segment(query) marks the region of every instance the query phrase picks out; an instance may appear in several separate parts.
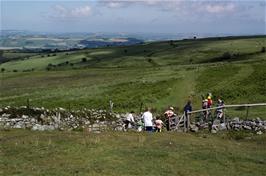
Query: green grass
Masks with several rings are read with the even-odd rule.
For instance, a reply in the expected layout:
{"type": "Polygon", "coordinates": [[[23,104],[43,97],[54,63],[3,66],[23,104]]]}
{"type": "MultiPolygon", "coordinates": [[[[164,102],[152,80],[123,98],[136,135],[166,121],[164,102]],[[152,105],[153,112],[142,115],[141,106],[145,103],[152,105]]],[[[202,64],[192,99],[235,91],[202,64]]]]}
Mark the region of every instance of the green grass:
{"type": "Polygon", "coordinates": [[[79,132],[33,132],[25,130],[13,130],[9,131],[2,131],[0,136],[1,144],[1,158],[0,169],[2,175],[107,175],[192,175],[217,175],[215,176],[232,175],[259,176],[266,172],[265,168],[266,160],[266,135],[256,136],[248,133],[249,138],[239,137],[234,138],[234,134],[226,133],[218,135],[199,134],[197,135],[189,134],[167,133],[155,134],[133,133],[113,133],[91,134],[79,132]]]}
{"type": "Polygon", "coordinates": [[[265,37],[259,38],[222,40],[194,40],[175,41],[171,44],[170,42],[158,42],[132,46],[120,47],[110,47],[95,49],[79,50],[81,51],[58,53],[54,56],[47,57],[47,54],[38,55],[30,57],[26,60],[18,60],[1,64],[0,66],[8,71],[19,70],[19,71],[28,70],[33,68],[36,70],[45,70],[49,64],[58,65],[68,61],[70,63],[67,65],[62,65],[52,69],[59,69],[59,70],[72,68],[89,67],[148,67],[184,64],[192,64],[213,62],[214,58],[221,57],[226,51],[232,54],[239,54],[240,56],[236,57],[235,60],[241,60],[252,59],[249,57],[258,57],[261,55],[260,51],[263,46],[265,46],[265,37]],[[87,58],[87,62],[83,63],[81,58],[87,58]],[[250,56],[246,57],[247,54],[253,54],[250,56]],[[69,64],[72,63],[71,68],[69,64]]]}
{"type": "MultiPolygon", "coordinates": [[[[226,104],[266,102],[265,72],[266,64],[266,54],[259,52],[265,41],[265,37],[260,38],[221,39],[203,40],[189,40],[169,42],[159,42],[123,47],[112,47],[74,51],[53,54],[40,54],[25,60],[18,60],[5,63],[0,65],[7,70],[1,74],[0,99],[0,106],[23,106],[29,98],[32,106],[51,108],[61,107],[74,109],[89,108],[109,109],[109,100],[114,101],[114,111],[123,112],[133,110],[138,111],[142,102],[146,106],[151,106],[161,113],[168,105],[179,107],[180,112],[188,99],[192,97],[193,109],[201,109],[201,95],[205,95],[211,91],[215,100],[220,94],[226,104]],[[217,60],[224,52],[228,52],[239,55],[227,60],[217,62],[217,60]],[[55,66],[51,71],[45,70],[48,64],[57,65],[69,61],[68,65],[55,66]],[[22,72],[23,70],[35,68],[35,72],[22,72]],[[82,58],[87,58],[86,62],[82,62],[82,58]],[[19,72],[12,72],[15,68],[19,72]]],[[[251,118],[258,117],[265,118],[266,108],[254,108],[250,112],[251,118]]],[[[228,110],[229,115],[244,115],[246,110],[228,110]]]]}
{"type": "MultiPolygon", "coordinates": [[[[178,107],[180,113],[188,98],[192,99],[193,109],[201,109],[201,95],[205,95],[211,91],[214,96],[214,101],[220,94],[227,104],[256,103],[266,102],[266,54],[259,52],[265,41],[265,37],[258,38],[220,39],[174,41],[172,45],[168,42],[147,43],[140,45],[125,47],[115,47],[83,50],[64,53],[57,53],[53,56],[42,53],[35,55],[14,54],[14,60],[0,65],[7,70],[0,74],[0,107],[9,106],[23,106],[30,98],[30,106],[53,108],[61,107],[75,109],[89,108],[108,109],[110,98],[114,103],[114,111],[125,112],[133,110],[139,112],[140,105],[150,106],[160,113],[169,105],[178,107]],[[233,54],[231,59],[221,60],[221,56],[226,52],[233,54]],[[57,65],[49,71],[45,70],[49,64],[57,65]],[[22,61],[17,57],[21,57],[28,57],[22,61]],[[33,68],[34,71],[22,72],[33,68]],[[86,62],[82,62],[82,58],[86,58],[86,62]]],[[[0,175],[192,175],[222,175],[259,176],[266,172],[265,168],[266,160],[266,134],[258,136],[250,133],[241,132],[237,133],[219,133],[218,135],[165,133],[150,135],[142,133],[112,133],[90,134],[79,132],[33,132],[25,130],[0,131],[0,175]]],[[[266,107],[255,107],[249,109],[249,118],[259,117],[266,120],[266,107]]],[[[246,118],[246,111],[243,107],[234,109],[225,109],[226,117],[235,117],[246,118]]]]}

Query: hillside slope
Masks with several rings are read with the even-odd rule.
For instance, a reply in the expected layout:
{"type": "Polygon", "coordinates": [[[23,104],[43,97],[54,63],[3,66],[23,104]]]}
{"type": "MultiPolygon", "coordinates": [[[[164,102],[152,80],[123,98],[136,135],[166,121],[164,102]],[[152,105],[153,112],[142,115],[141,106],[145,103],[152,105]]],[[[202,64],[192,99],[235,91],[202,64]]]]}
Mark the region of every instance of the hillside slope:
{"type": "MultiPolygon", "coordinates": [[[[42,53],[24,60],[18,60],[1,64],[0,68],[5,68],[1,75],[0,100],[0,106],[13,105],[25,105],[29,98],[31,106],[43,106],[49,108],[62,107],[74,109],[86,108],[109,108],[109,100],[114,101],[114,111],[120,111],[139,110],[142,103],[146,106],[150,106],[160,111],[170,105],[179,107],[180,112],[189,96],[193,101],[194,110],[201,107],[201,95],[205,95],[209,92],[213,92],[214,98],[221,95],[227,104],[236,103],[249,103],[266,102],[266,54],[260,51],[265,44],[265,38],[240,38],[236,39],[195,40],[151,43],[127,47],[105,48],[56,53],[47,54],[42,53]],[[35,71],[22,72],[31,69],[35,71]]],[[[265,116],[266,108],[255,108],[250,115],[255,116],[265,116]]],[[[246,112],[239,110],[240,115],[246,112]]]]}

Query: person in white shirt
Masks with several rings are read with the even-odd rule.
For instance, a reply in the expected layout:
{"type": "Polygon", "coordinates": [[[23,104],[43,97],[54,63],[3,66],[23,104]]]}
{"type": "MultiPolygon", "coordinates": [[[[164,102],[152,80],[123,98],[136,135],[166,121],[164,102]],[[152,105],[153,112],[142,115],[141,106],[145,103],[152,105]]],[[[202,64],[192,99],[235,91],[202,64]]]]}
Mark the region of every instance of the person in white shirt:
{"type": "Polygon", "coordinates": [[[149,108],[147,108],[146,112],[143,113],[142,118],[144,122],[145,130],[145,131],[152,132],[153,130],[153,124],[152,120],[153,122],[153,117],[151,111],[150,113],[151,109],[149,108]]]}
{"type": "Polygon", "coordinates": [[[130,123],[132,125],[135,123],[133,113],[134,115],[134,111],[131,111],[126,117],[125,122],[124,120],[125,125],[125,129],[128,129],[130,123]]]}

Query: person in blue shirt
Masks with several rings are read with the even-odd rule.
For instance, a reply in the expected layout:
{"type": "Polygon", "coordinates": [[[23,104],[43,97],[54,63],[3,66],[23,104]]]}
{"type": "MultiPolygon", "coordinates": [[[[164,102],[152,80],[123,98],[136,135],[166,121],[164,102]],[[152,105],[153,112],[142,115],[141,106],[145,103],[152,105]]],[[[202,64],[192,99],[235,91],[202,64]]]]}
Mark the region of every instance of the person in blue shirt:
{"type": "Polygon", "coordinates": [[[185,106],[184,109],[185,116],[184,123],[187,130],[189,127],[188,122],[189,118],[188,120],[189,115],[188,117],[188,112],[191,112],[192,110],[191,100],[189,100],[185,106]]]}

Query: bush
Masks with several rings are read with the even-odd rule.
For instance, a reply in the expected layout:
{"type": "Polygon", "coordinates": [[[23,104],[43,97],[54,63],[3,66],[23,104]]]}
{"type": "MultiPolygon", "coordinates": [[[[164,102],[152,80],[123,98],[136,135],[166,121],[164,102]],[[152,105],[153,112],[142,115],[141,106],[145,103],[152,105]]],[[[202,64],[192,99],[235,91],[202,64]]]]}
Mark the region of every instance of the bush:
{"type": "Polygon", "coordinates": [[[261,50],[262,53],[265,53],[266,49],[265,47],[262,47],[261,50]]]}
{"type": "Polygon", "coordinates": [[[87,60],[87,58],[82,58],[82,62],[86,62],[87,60]]]}
{"type": "Polygon", "coordinates": [[[221,59],[224,60],[230,60],[232,57],[231,53],[227,52],[226,52],[222,55],[221,59]]]}
{"type": "Polygon", "coordinates": [[[13,72],[18,72],[18,70],[14,69],[13,72]]]}
{"type": "Polygon", "coordinates": [[[5,68],[1,68],[1,72],[4,72],[5,70],[5,68]]]}

